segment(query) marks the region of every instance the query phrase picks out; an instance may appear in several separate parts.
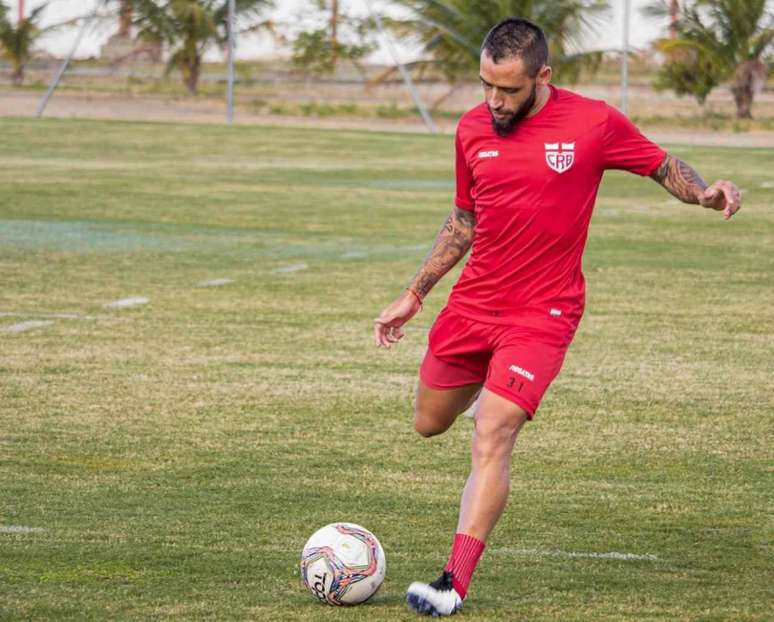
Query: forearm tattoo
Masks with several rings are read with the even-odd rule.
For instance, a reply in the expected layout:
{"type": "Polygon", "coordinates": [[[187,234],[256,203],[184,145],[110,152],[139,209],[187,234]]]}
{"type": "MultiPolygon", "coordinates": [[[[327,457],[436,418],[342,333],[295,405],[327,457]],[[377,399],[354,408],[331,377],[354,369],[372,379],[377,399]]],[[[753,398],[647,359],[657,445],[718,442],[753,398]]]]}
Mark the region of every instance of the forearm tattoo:
{"type": "Polygon", "coordinates": [[[665,160],[651,176],[655,180],[674,196],[685,203],[699,204],[698,195],[706,189],[707,185],[700,175],[688,164],[677,158],[667,154],[665,160]]]}
{"type": "Polygon", "coordinates": [[[436,236],[435,243],[423,265],[413,279],[409,287],[422,298],[426,296],[437,282],[465,255],[470,248],[474,239],[475,218],[474,213],[455,206],[436,236]]]}

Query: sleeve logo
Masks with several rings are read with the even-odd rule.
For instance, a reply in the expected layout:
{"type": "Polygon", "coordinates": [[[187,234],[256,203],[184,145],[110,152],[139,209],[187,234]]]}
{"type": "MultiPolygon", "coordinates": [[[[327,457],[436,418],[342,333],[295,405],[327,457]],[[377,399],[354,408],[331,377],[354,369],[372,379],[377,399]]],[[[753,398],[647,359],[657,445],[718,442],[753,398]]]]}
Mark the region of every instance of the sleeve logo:
{"type": "Polygon", "coordinates": [[[550,168],[558,173],[562,173],[566,171],[571,167],[575,160],[575,142],[571,143],[544,143],[546,152],[545,156],[547,164],[550,168]]]}

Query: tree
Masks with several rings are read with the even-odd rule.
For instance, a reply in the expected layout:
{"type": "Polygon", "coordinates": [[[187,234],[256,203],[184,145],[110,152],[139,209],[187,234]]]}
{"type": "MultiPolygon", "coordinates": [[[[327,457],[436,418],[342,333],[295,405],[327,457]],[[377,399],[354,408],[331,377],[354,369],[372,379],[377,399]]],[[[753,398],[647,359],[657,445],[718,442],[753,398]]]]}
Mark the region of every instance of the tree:
{"type": "MultiPolygon", "coordinates": [[[[202,58],[207,48],[213,44],[224,46],[228,39],[228,0],[134,0],[135,22],[139,28],[138,37],[151,43],[166,44],[172,49],[167,71],[176,68],[180,71],[183,83],[191,94],[196,94],[200,75],[202,58]]],[[[270,22],[257,20],[262,12],[273,5],[272,0],[235,0],[236,13],[243,26],[241,33],[268,27],[270,22]]]]}
{"type": "MultiPolygon", "coordinates": [[[[702,106],[711,91],[723,82],[730,81],[738,118],[752,118],[751,109],[755,96],[762,88],[769,70],[767,55],[774,50],[774,13],[767,9],[767,0],[686,0],[680,3],[679,15],[673,26],[677,37],[656,40],[655,46],[666,58],[654,84],[657,89],[669,89],[680,95],[693,95],[702,106]]],[[[652,4],[645,9],[648,15],[667,16],[669,8],[664,0],[652,4]]]]}
{"type": "Polygon", "coordinates": [[[337,0],[313,0],[318,15],[324,15],[324,23],[311,30],[299,32],[293,41],[293,64],[299,68],[320,73],[332,73],[340,59],[350,60],[358,66],[358,62],[375,48],[368,39],[369,35],[373,28],[369,20],[356,18],[342,11],[341,3],[337,0]],[[344,38],[355,39],[357,43],[348,44],[342,42],[344,38]]]}
{"type": "Polygon", "coordinates": [[[39,25],[39,19],[47,4],[41,5],[32,11],[29,16],[18,20],[16,27],[7,19],[7,9],[4,4],[0,3],[0,46],[4,54],[11,62],[13,66],[12,80],[14,85],[22,85],[24,78],[24,69],[31,56],[32,46],[44,31],[39,25]]]}
{"type": "Polygon", "coordinates": [[[477,75],[481,43],[493,25],[506,17],[515,16],[531,20],[543,29],[548,39],[550,63],[562,80],[574,83],[584,71],[594,73],[602,59],[602,51],[578,52],[582,36],[590,32],[609,8],[609,0],[483,0],[473,3],[463,0],[396,0],[395,4],[407,7],[413,13],[408,19],[387,21],[401,35],[417,38],[436,62],[448,81],[452,83],[477,75]]]}
{"type": "Polygon", "coordinates": [[[679,18],[679,0],[670,0],[669,9],[670,26],[669,30],[670,34],[670,38],[677,38],[676,24],[679,18]]]}
{"type": "Polygon", "coordinates": [[[133,0],[120,0],[119,19],[119,29],[118,34],[119,36],[128,38],[130,35],[133,12],[133,0]]]}

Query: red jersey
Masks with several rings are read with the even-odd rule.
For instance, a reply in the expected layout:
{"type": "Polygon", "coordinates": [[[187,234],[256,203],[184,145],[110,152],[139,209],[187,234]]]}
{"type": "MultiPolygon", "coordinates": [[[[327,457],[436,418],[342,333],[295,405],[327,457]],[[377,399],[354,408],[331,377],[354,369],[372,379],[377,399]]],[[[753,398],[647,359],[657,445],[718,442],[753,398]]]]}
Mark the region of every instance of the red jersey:
{"type": "Polygon", "coordinates": [[[579,319],[584,307],[585,287],[581,264],[588,228],[603,172],[607,169],[624,169],[644,176],[651,174],[663,161],[667,153],[645,137],[622,113],[605,103],[551,86],[549,99],[538,113],[522,120],[508,136],[500,137],[492,128],[491,115],[485,102],[469,111],[459,121],[456,138],[456,206],[476,213],[475,236],[471,254],[450,296],[448,306],[463,316],[484,322],[505,324],[517,319],[552,316],[579,319]]]}

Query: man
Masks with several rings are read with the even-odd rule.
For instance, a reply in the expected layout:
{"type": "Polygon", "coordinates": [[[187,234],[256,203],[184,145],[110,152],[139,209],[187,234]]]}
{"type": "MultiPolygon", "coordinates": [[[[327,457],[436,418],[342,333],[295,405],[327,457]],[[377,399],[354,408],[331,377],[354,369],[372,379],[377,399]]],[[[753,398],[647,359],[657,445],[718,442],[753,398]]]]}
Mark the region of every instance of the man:
{"type": "Polygon", "coordinates": [[[375,321],[376,345],[388,348],[403,337],[402,326],[416,314],[433,286],[473,247],[466,265],[430,332],[416,397],[415,428],[424,437],[443,433],[476,399],[471,471],[462,493],[458,523],[450,556],[441,576],[431,584],[412,583],[406,595],[410,607],[421,613],[447,616],[459,610],[486,542],[506,505],[510,482],[510,458],[517,435],[525,422],[533,417],[548,386],[557,375],[584,310],[584,283],[581,260],[593,207],[604,169],[622,169],[653,178],[679,200],[722,211],[727,220],[740,208],[741,196],[733,182],[719,181],[708,187],[693,168],[646,139],[624,115],[606,104],[551,86],[546,38],[540,28],[525,19],[509,18],[497,24],[483,40],[479,71],[486,101],[461,117],[456,134],[456,203],[438,234],[430,254],[404,293],[385,309],[375,321]]]}

